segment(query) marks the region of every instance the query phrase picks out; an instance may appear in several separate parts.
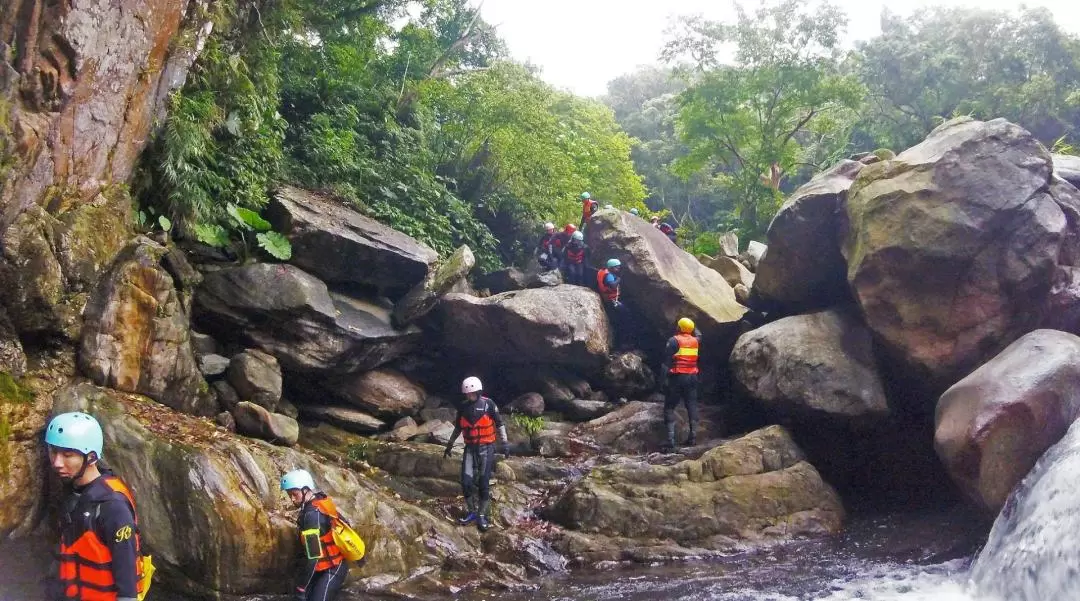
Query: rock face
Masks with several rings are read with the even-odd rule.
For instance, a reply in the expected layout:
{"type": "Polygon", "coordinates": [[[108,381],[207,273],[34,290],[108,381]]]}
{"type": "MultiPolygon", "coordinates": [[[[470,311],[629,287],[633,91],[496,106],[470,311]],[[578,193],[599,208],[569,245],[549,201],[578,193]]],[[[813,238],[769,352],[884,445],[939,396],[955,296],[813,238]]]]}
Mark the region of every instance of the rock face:
{"type": "Polygon", "coordinates": [[[770,224],[767,235],[768,249],[758,265],[752,288],[765,299],[777,303],[786,314],[826,308],[848,298],[846,263],[840,251],[840,242],[844,233],[838,231],[838,214],[846,207],[846,194],[864,164],[854,161],[842,161],[831,169],[817,176],[794,192],[780,209],[770,224]]]}
{"type": "Polygon", "coordinates": [[[1054,154],[1052,157],[1054,172],[1056,175],[1072,184],[1080,189],[1080,157],[1067,155],[1054,154]]]}
{"type": "MultiPolygon", "coordinates": [[[[572,430],[573,437],[592,442],[598,447],[625,454],[644,454],[654,452],[659,449],[666,439],[666,432],[663,422],[663,404],[631,401],[600,417],[577,426],[572,430]]],[[[708,440],[723,434],[718,413],[714,407],[702,406],[697,432],[699,440],[708,440]]],[[[688,424],[685,408],[680,406],[676,413],[676,435],[678,440],[684,440],[689,434],[688,424]]]]}
{"type": "Polygon", "coordinates": [[[483,289],[488,289],[491,294],[498,294],[509,291],[526,289],[527,276],[523,271],[515,267],[510,267],[500,270],[484,274],[476,278],[476,287],[483,289]]]}
{"type": "Polygon", "coordinates": [[[265,440],[277,445],[292,446],[296,444],[299,434],[299,426],[296,420],[281,414],[274,413],[261,406],[251,402],[241,401],[230,411],[235,419],[237,433],[265,440]]]}
{"type": "Polygon", "coordinates": [[[369,545],[363,576],[390,583],[422,568],[441,566],[446,556],[474,548],[456,526],[398,498],[393,493],[356,472],[327,462],[320,457],[233,436],[203,421],[192,419],[146,401],[121,398],[107,390],[84,385],[69,389],[57,397],[55,411],[87,410],[101,419],[105,433],[106,455],[111,467],[129,483],[138,502],[144,539],[154,551],[155,564],[170,571],[170,583],[191,596],[237,595],[291,591],[297,540],[294,512],[277,485],[281,474],[294,468],[307,469],[315,475],[317,487],[327,492],[369,545]]]}
{"type": "Polygon", "coordinates": [[[539,417],[545,412],[545,401],[539,393],[531,392],[519,396],[510,403],[511,410],[515,413],[520,413],[526,416],[533,417],[539,417]]]}
{"type": "Polygon", "coordinates": [[[130,222],[130,199],[109,186],[127,181],[169,93],[181,85],[201,43],[203,22],[195,3],[143,0],[93,1],[43,6],[32,2],[7,2],[0,11],[0,74],[0,103],[7,125],[0,134],[9,139],[14,161],[0,185],[0,232],[4,254],[0,262],[0,295],[19,332],[77,337],[78,317],[90,289],[126,240],[130,222]],[[184,26],[191,27],[188,44],[170,44],[184,26]]]}
{"type": "Polygon", "coordinates": [[[27,367],[25,354],[20,340],[4,311],[0,308],[0,370],[14,376],[21,376],[27,367]]]}
{"type": "Polygon", "coordinates": [[[288,235],[293,248],[291,262],[330,284],[359,284],[375,287],[383,294],[398,298],[426,277],[430,265],[438,259],[435,251],[414,239],[363,215],[335,200],[307,191],[285,186],[276,192],[267,210],[267,216],[277,230],[288,235]]]}
{"type": "Polygon", "coordinates": [[[86,306],[79,356],[80,369],[97,383],[124,391],[143,394],[183,412],[207,416],[217,414],[217,407],[198,368],[189,339],[189,319],[182,307],[172,278],[160,264],[167,249],[145,238],[139,238],[123,250],[103,278],[86,306]]]}
{"type": "Polygon", "coordinates": [[[1044,305],[1053,278],[1066,225],[1066,218],[1051,192],[1051,162],[1049,154],[1027,131],[1002,120],[983,122],[961,119],[939,126],[924,142],[898,155],[894,160],[864,167],[849,193],[847,213],[851,224],[843,251],[849,265],[848,279],[868,325],[891,357],[905,367],[911,377],[925,380],[939,391],[1037,325],[1040,313],[1031,309],[1044,305]]]}
{"type": "Polygon", "coordinates": [[[661,336],[670,335],[676,320],[685,316],[692,318],[706,337],[730,333],[730,325],[738,321],[746,310],[735,301],[733,289],[720,274],[704,266],[691,255],[670,242],[665,235],[645,221],[622,211],[602,210],[591,218],[585,234],[593,261],[602,264],[610,257],[622,260],[621,297],[635,310],[645,317],[652,328],[661,336]]]}
{"type": "Polygon", "coordinates": [[[232,357],[229,363],[227,378],[240,399],[256,404],[272,412],[276,411],[282,395],[282,375],[277,360],[272,356],[254,349],[249,349],[232,357]]]}
{"type": "Polygon", "coordinates": [[[835,420],[875,420],[888,416],[889,410],[882,382],[876,367],[870,333],[854,315],[838,310],[784,318],[748,332],[739,338],[731,355],[730,364],[733,375],[752,397],[773,414],[788,417],[825,417],[835,420]]]}
{"type": "Polygon", "coordinates": [[[323,282],[296,267],[288,265],[253,264],[207,274],[195,298],[195,317],[205,331],[219,332],[222,337],[229,336],[239,343],[259,348],[275,356],[285,370],[312,375],[350,374],[370,370],[416,349],[422,335],[417,327],[397,331],[389,325],[389,309],[341,295],[331,295],[323,282]]]}
{"type": "Polygon", "coordinates": [[[381,369],[350,377],[335,382],[328,388],[344,401],[378,417],[392,420],[404,416],[416,415],[424,406],[426,395],[424,389],[411,381],[399,372],[389,369],[381,369]]]}
{"type": "Polygon", "coordinates": [[[1080,334],[1080,267],[1059,266],[1047,303],[1045,316],[1041,324],[1042,328],[1058,330],[1075,334],[1080,334]]]}
{"type": "Polygon", "coordinates": [[[1039,457],[1062,437],[1080,413],[1080,336],[1052,330],[1036,330],[1017,340],[996,357],[947,390],[938,403],[936,416],[935,449],[957,484],[976,503],[991,514],[998,513],[1012,490],[1031,469],[1039,457]]]}
{"type": "Polygon", "coordinates": [[[443,343],[448,347],[460,350],[473,357],[500,364],[515,363],[548,363],[596,368],[604,362],[610,347],[610,327],[599,297],[592,290],[577,286],[562,286],[507,292],[483,299],[460,294],[448,294],[440,304],[443,327],[443,343]]]}
{"type": "Polygon", "coordinates": [[[404,327],[430,312],[435,306],[441,296],[451,291],[459,282],[465,278],[475,265],[475,258],[470,248],[463,245],[456,250],[454,254],[429,273],[423,282],[416,285],[399,301],[393,307],[392,322],[395,327],[404,327]]]}
{"type": "Polygon", "coordinates": [[[586,478],[574,484],[552,509],[552,517],[564,526],[584,533],[623,538],[672,540],[682,546],[716,549],[734,547],[737,540],[756,540],[838,532],[845,514],[838,496],[820,477],[783,429],[773,425],[707,451],[700,459],[683,461],[669,466],[628,463],[594,469],[586,478]]]}

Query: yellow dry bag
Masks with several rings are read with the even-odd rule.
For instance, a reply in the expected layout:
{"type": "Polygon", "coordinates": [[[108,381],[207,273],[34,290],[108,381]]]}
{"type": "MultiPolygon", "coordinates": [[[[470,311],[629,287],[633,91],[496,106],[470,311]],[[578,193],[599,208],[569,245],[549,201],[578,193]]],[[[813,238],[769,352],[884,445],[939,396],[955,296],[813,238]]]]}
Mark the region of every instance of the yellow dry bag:
{"type": "Polygon", "coordinates": [[[138,601],[143,601],[149,590],[151,583],[152,577],[156,569],[152,561],[152,556],[148,555],[142,555],[142,567],[143,573],[138,587],[137,588],[139,592],[137,597],[138,601]]]}
{"type": "Polygon", "coordinates": [[[332,518],[331,529],[334,541],[340,550],[343,557],[349,561],[358,561],[364,557],[366,551],[366,547],[362,538],[349,525],[339,518],[332,518]]]}

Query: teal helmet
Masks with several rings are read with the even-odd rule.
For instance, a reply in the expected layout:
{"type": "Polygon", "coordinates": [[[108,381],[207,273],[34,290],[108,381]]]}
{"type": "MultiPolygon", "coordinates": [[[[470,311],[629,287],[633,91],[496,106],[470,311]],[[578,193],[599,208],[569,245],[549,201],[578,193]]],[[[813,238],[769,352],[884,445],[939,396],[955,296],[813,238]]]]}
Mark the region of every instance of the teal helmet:
{"type": "Polygon", "coordinates": [[[584,237],[583,233],[580,231],[576,231],[572,234],[571,238],[576,241],[583,241],[584,237]]]}
{"type": "Polygon", "coordinates": [[[631,208],[629,212],[634,215],[636,216],[639,215],[639,212],[637,208],[631,208]]]}
{"type": "Polygon", "coordinates": [[[585,200],[591,199],[591,194],[588,192],[584,192],[580,194],[580,199],[585,200]]]}
{"type": "Polygon", "coordinates": [[[311,490],[315,490],[315,485],[312,476],[305,470],[294,470],[287,473],[282,477],[280,485],[283,491],[307,488],[311,490]]]}
{"type": "Polygon", "coordinates": [[[621,261],[617,259],[613,258],[607,261],[606,265],[608,269],[616,268],[621,266],[621,261]]]}
{"type": "Polygon", "coordinates": [[[82,412],[71,412],[61,414],[52,419],[46,429],[45,440],[46,444],[57,448],[74,450],[86,455],[93,452],[99,459],[102,455],[103,443],[103,433],[99,423],[94,417],[82,412]]]}

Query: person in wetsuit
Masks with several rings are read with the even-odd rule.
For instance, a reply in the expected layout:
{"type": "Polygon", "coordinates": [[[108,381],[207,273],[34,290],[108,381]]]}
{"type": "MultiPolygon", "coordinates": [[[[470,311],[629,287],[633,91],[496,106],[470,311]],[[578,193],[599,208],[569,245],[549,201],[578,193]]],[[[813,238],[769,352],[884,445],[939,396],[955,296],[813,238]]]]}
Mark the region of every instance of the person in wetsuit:
{"type": "Polygon", "coordinates": [[[498,439],[504,454],[509,455],[509,449],[506,429],[495,402],[482,394],[482,383],[477,377],[467,377],[461,387],[466,399],[459,408],[453,432],[445,448],[444,457],[449,458],[458,435],[464,435],[465,446],[461,467],[461,483],[466,502],[467,515],[457,521],[461,525],[467,525],[475,521],[480,531],[487,531],[491,526],[489,513],[490,507],[490,480],[495,462],[495,444],[498,439]]]}
{"type": "Polygon", "coordinates": [[[331,519],[340,517],[337,509],[332,500],[324,493],[316,490],[312,476],[306,470],[292,470],[281,478],[281,489],[285,491],[294,505],[300,508],[297,524],[302,548],[300,569],[297,576],[294,592],[295,601],[334,601],[340,592],[350,570],[334,540],[331,519]]]}
{"type": "Polygon", "coordinates": [[[124,482],[101,464],[103,435],[99,422],[89,414],[78,412],[59,414],[47,426],[45,437],[51,467],[64,484],[67,492],[60,511],[60,536],[57,577],[49,584],[47,595],[52,601],[136,601],[147,585],[143,578],[143,560],[133,495],[124,482]]]}
{"type": "Polygon", "coordinates": [[[689,437],[686,443],[689,447],[696,444],[696,434],[699,417],[698,406],[698,357],[701,335],[690,318],[684,317],[677,322],[678,333],[667,341],[660,373],[661,387],[665,392],[664,419],[667,432],[667,447],[672,450],[676,449],[675,434],[675,411],[681,402],[686,404],[689,422],[689,437]]]}

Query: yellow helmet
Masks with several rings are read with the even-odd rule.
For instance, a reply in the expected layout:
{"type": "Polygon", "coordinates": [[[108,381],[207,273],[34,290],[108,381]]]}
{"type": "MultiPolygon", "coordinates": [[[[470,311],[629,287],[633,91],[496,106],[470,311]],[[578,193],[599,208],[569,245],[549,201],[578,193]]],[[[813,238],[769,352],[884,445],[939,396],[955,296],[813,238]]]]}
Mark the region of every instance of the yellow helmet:
{"type": "Polygon", "coordinates": [[[690,318],[684,317],[679,319],[677,324],[680,332],[685,333],[692,333],[695,328],[695,324],[690,318]]]}

